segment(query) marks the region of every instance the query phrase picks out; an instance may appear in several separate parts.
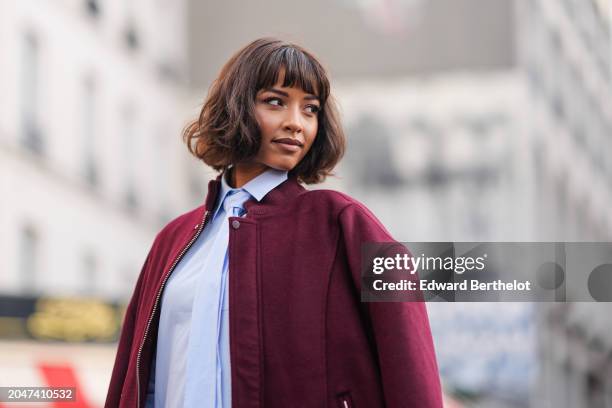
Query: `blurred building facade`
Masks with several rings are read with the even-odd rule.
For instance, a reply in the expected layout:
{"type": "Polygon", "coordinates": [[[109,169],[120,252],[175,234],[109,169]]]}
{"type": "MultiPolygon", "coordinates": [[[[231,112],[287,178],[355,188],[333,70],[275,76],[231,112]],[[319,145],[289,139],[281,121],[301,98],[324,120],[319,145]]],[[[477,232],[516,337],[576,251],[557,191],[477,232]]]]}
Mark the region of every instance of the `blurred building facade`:
{"type": "MultiPolygon", "coordinates": [[[[540,228],[534,238],[540,240],[610,241],[612,237],[612,210],[609,204],[612,197],[612,165],[607,155],[612,149],[612,26],[612,2],[599,0],[584,1],[566,0],[554,2],[542,0],[524,0],[519,3],[520,60],[525,69],[530,94],[531,132],[538,224],[540,228]]],[[[612,338],[609,333],[611,309],[608,303],[570,303],[540,304],[537,323],[540,366],[538,385],[534,390],[533,407],[612,407],[612,338]]],[[[586,285],[589,271],[577,279],[586,285]]],[[[568,287],[567,298],[572,301],[572,288],[568,287]]]]}
{"type": "Polygon", "coordinates": [[[155,232],[169,217],[187,209],[201,199],[200,180],[178,140],[188,109],[182,85],[186,75],[185,2],[155,1],[122,2],[118,1],[67,0],[56,2],[0,2],[0,58],[2,65],[0,104],[0,259],[0,293],[20,295],[83,295],[124,301],[130,293],[155,232]]]}
{"type": "Polygon", "coordinates": [[[515,207],[529,208],[528,197],[520,194],[529,176],[515,166],[526,150],[524,134],[520,126],[522,115],[521,103],[525,98],[525,88],[518,71],[509,69],[471,73],[460,71],[390,82],[342,83],[338,86],[338,96],[342,103],[349,140],[348,154],[338,171],[343,187],[368,204],[398,240],[410,241],[486,241],[519,239],[530,226],[529,212],[518,213],[515,207]]]}
{"type": "Polygon", "coordinates": [[[77,387],[80,407],[102,406],[114,357],[114,343],[120,327],[123,305],[130,295],[156,231],[171,218],[201,203],[206,182],[200,165],[190,158],[180,139],[182,129],[195,108],[184,90],[187,72],[186,1],[63,0],[50,2],[28,1],[1,1],[0,6],[0,149],[0,356],[0,385],[47,386],[62,384],[77,387]]]}
{"type": "Polygon", "coordinates": [[[566,0],[555,2],[536,0],[519,1],[518,50],[520,63],[526,73],[529,92],[529,116],[526,118],[533,146],[534,177],[537,194],[539,229],[534,238],[545,240],[586,240],[603,241],[612,239],[612,210],[609,205],[612,195],[612,164],[605,153],[612,151],[612,142],[609,137],[612,133],[612,49],[610,25],[611,6],[609,1],[595,0],[582,1],[566,0]]]}
{"type": "Polygon", "coordinates": [[[189,81],[194,90],[205,89],[218,73],[222,64],[240,47],[260,36],[276,36],[297,42],[313,50],[329,68],[334,78],[361,80],[368,78],[404,79],[408,76],[463,70],[473,71],[503,69],[513,64],[514,22],[514,2],[505,0],[452,0],[400,0],[392,1],[370,0],[314,0],[307,2],[287,2],[280,0],[267,0],[262,4],[237,0],[211,3],[194,0],[189,2],[189,81]]]}

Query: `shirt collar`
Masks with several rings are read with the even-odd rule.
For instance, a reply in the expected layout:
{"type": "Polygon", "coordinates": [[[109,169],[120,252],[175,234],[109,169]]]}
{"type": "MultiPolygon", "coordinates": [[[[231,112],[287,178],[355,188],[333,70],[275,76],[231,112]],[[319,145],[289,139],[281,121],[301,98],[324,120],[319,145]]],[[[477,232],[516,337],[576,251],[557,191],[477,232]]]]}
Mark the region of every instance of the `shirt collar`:
{"type": "MultiPolygon", "coordinates": [[[[250,196],[254,198],[259,202],[272,190],[288,179],[288,172],[270,168],[247,183],[240,188],[248,192],[250,196]]],[[[232,188],[226,181],[226,172],[224,172],[221,177],[221,187],[218,201],[214,213],[213,218],[216,216],[225,198],[230,191],[239,189],[232,188]]]]}

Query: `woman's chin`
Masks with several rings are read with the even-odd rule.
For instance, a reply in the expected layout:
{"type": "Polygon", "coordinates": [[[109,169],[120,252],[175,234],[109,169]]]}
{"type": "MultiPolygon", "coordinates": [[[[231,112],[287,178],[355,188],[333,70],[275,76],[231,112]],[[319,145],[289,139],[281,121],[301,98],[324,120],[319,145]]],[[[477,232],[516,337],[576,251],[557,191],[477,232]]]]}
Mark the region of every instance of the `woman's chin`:
{"type": "Polygon", "coordinates": [[[295,167],[297,163],[282,161],[278,161],[280,162],[268,163],[267,166],[276,170],[283,171],[290,171],[295,167]]]}

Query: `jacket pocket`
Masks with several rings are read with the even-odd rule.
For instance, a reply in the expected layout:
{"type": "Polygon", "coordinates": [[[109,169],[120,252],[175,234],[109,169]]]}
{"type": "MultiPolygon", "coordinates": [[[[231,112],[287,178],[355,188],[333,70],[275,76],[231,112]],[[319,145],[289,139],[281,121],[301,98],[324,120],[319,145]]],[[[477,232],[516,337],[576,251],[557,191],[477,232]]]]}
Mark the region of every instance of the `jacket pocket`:
{"type": "Polygon", "coordinates": [[[349,391],[339,394],[337,397],[338,408],[355,408],[355,405],[354,405],[349,391]]]}

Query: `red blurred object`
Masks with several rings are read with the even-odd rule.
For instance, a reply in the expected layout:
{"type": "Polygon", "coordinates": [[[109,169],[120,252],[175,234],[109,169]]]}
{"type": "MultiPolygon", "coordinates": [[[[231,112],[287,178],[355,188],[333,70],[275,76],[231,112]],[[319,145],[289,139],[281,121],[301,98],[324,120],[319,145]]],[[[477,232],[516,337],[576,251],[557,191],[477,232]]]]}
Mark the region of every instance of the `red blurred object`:
{"type": "Polygon", "coordinates": [[[59,387],[57,388],[74,387],[76,390],[76,397],[74,401],[40,403],[31,403],[34,405],[27,405],[23,402],[9,403],[4,403],[0,402],[0,408],[39,408],[43,407],[64,408],[92,408],[95,406],[90,404],[82,386],[80,384],[74,369],[70,364],[54,364],[42,362],[37,365],[37,369],[41,372],[46,384],[37,384],[31,386],[59,387]]]}

